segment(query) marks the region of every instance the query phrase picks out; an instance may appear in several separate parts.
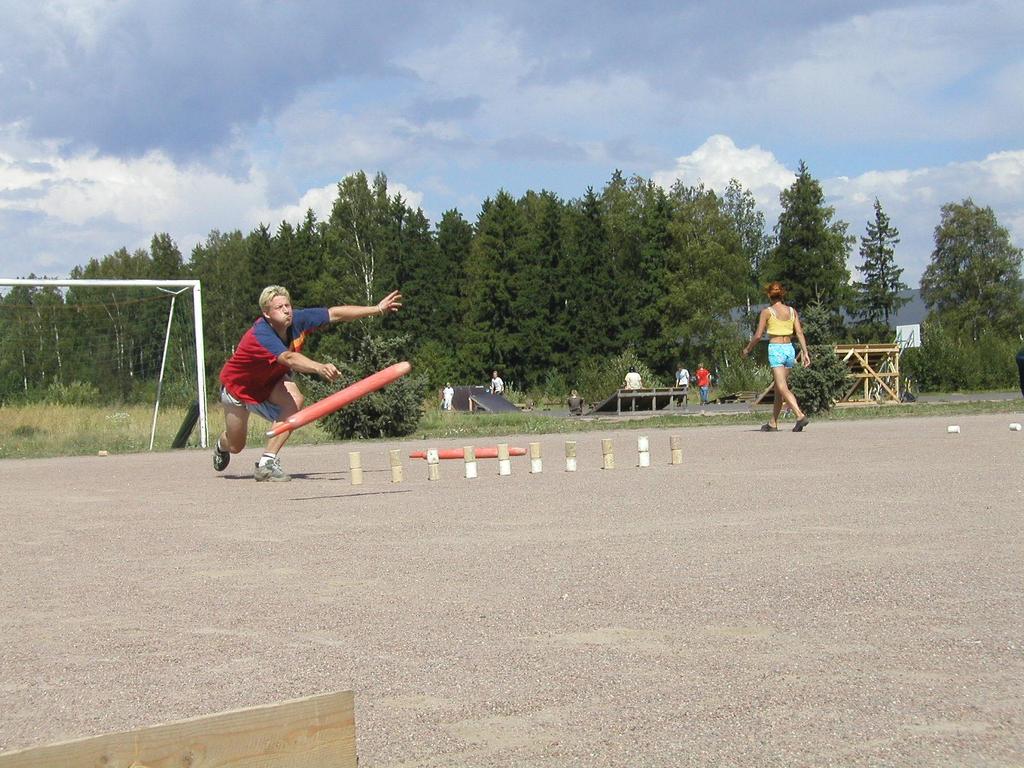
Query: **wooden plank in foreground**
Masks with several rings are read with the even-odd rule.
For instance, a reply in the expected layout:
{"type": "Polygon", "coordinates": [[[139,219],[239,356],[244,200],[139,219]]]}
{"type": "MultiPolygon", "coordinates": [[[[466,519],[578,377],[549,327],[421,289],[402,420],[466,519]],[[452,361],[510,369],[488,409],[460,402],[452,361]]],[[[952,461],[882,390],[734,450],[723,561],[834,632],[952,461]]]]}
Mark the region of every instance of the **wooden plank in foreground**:
{"type": "Polygon", "coordinates": [[[96,768],[306,768],[356,768],[354,692],[345,691],[221,713],[124,733],[99,736],[0,754],[0,768],[96,768]]]}

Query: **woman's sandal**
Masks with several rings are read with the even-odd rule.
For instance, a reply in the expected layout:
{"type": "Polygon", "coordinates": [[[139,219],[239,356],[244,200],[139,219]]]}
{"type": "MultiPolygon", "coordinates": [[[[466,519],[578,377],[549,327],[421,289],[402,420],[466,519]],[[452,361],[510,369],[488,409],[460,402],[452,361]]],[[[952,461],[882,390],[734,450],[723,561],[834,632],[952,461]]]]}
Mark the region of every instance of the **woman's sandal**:
{"type": "Polygon", "coordinates": [[[760,431],[765,432],[771,432],[778,431],[778,427],[772,427],[769,423],[765,423],[760,427],[760,431]]]}
{"type": "Polygon", "coordinates": [[[805,416],[796,422],[795,426],[793,428],[792,432],[802,432],[805,426],[809,423],[809,419],[805,416]]]}

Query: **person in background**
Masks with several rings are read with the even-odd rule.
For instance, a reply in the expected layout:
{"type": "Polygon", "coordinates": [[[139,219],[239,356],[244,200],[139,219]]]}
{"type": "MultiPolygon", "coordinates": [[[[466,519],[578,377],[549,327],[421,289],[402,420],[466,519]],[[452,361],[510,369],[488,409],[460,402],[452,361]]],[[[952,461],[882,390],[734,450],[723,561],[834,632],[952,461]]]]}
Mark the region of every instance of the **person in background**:
{"type": "Polygon", "coordinates": [[[453,407],[454,388],[447,381],[442,393],[442,408],[446,411],[451,411],[453,407]]]}
{"type": "Polygon", "coordinates": [[[681,390],[681,402],[686,406],[688,399],[688,390],[690,379],[689,371],[684,367],[682,363],[679,363],[675,376],[675,387],[681,390]]]}
{"type": "Polygon", "coordinates": [[[701,363],[695,373],[695,377],[698,384],[700,400],[701,405],[708,405],[710,383],[711,379],[711,374],[709,370],[705,368],[703,363],[701,363]]]}
{"type": "Polygon", "coordinates": [[[495,369],[492,373],[492,377],[489,390],[492,394],[503,394],[505,387],[504,382],[495,369]]]}
{"type": "Polygon", "coordinates": [[[643,386],[640,374],[637,372],[635,367],[630,366],[628,371],[624,379],[624,383],[623,385],[625,389],[634,390],[641,389],[643,386]]]}
{"type": "Polygon", "coordinates": [[[1019,380],[1022,396],[1024,396],[1024,347],[1016,354],[1016,359],[1019,375],[1019,380]]]}
{"type": "Polygon", "coordinates": [[[778,420],[784,404],[789,406],[797,420],[793,432],[801,432],[808,425],[808,419],[800,407],[788,384],[790,372],[796,362],[796,353],[791,339],[795,335],[799,343],[801,364],[805,367],[810,366],[810,358],[799,318],[795,309],[784,303],[786,292],[781,283],[775,281],[766,286],[765,291],[771,304],[760,312],[757,328],[751,339],[741,353],[746,358],[766,332],[768,336],[768,362],[773,374],[774,388],[773,410],[771,420],[761,427],[761,431],[769,432],[778,431],[778,420]]]}
{"type": "Polygon", "coordinates": [[[570,395],[567,400],[567,404],[570,415],[574,415],[577,416],[582,415],[584,403],[583,399],[579,395],[576,389],[572,389],[570,395]]]}

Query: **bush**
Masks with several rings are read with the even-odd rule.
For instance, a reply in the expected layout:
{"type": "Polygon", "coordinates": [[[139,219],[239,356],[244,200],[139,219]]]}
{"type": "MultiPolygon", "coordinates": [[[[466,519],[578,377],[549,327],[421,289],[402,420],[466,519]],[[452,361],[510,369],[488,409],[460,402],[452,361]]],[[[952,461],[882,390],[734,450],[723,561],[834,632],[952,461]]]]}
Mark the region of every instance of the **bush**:
{"type": "MultiPolygon", "coordinates": [[[[430,388],[428,377],[414,371],[383,389],[363,397],[347,406],[321,419],[320,424],[331,437],[340,440],[359,438],[399,437],[413,433],[423,414],[423,403],[430,388]]],[[[345,364],[331,359],[343,374],[340,382],[328,383],[313,377],[305,377],[308,402],[317,401],[401,360],[408,337],[385,338],[366,336],[356,344],[351,361],[345,364]]]]}
{"type": "Polygon", "coordinates": [[[789,381],[790,387],[802,409],[808,414],[816,414],[828,411],[845,392],[849,385],[847,365],[836,355],[834,345],[817,345],[808,348],[811,358],[811,367],[805,368],[799,364],[792,370],[789,381]]]}
{"type": "Polygon", "coordinates": [[[949,391],[1006,388],[1016,388],[1019,380],[1014,357],[1020,344],[1016,339],[1001,338],[990,332],[976,342],[956,337],[938,323],[928,323],[922,330],[922,346],[905,350],[901,362],[901,374],[912,380],[919,391],[949,391]]]}
{"type": "Polygon", "coordinates": [[[444,386],[446,382],[458,383],[459,374],[457,357],[451,347],[447,346],[436,340],[429,340],[419,346],[411,360],[417,372],[427,378],[431,391],[440,391],[444,386]]]}
{"type": "Polygon", "coordinates": [[[755,391],[760,392],[764,390],[772,380],[770,368],[765,364],[760,364],[751,357],[729,361],[729,365],[723,365],[716,387],[720,393],[731,393],[755,391]]]}
{"type": "Polygon", "coordinates": [[[797,313],[808,346],[829,345],[834,345],[836,341],[833,323],[834,317],[819,301],[815,301],[797,313]]]}
{"type": "Polygon", "coordinates": [[[572,387],[561,372],[551,369],[546,374],[542,382],[527,393],[527,397],[537,405],[554,404],[560,407],[564,404],[572,387]]]}
{"type": "Polygon", "coordinates": [[[588,404],[599,403],[622,387],[624,378],[630,367],[634,367],[639,374],[645,387],[658,387],[665,386],[645,363],[641,362],[634,349],[630,348],[617,356],[587,361],[581,366],[578,382],[574,387],[588,404]]]}
{"type": "Polygon", "coordinates": [[[46,390],[43,401],[52,405],[97,405],[101,403],[101,393],[97,387],[89,383],[74,381],[66,385],[60,382],[53,382],[46,390]]]}

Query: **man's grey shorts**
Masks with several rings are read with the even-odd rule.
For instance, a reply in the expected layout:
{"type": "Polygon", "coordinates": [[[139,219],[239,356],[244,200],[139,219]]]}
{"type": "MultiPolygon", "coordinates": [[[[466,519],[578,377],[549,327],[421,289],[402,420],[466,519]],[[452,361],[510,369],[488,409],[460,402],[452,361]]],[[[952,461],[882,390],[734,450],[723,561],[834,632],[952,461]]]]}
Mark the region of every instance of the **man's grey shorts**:
{"type": "Polygon", "coordinates": [[[254,413],[273,423],[280,420],[280,407],[268,400],[258,404],[250,404],[242,402],[236,398],[223,387],[222,387],[220,400],[222,404],[226,405],[246,408],[249,412],[254,413]]]}

